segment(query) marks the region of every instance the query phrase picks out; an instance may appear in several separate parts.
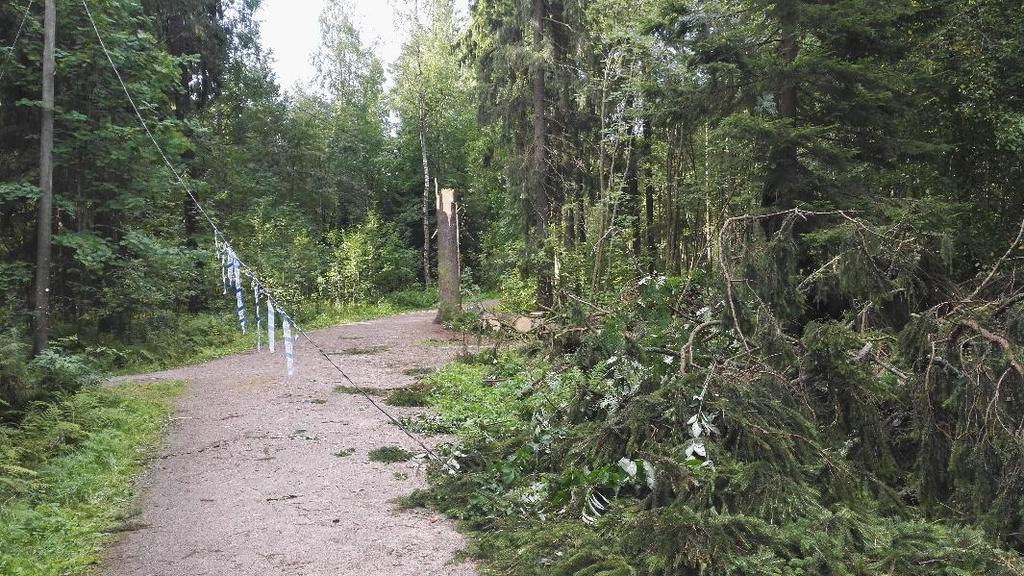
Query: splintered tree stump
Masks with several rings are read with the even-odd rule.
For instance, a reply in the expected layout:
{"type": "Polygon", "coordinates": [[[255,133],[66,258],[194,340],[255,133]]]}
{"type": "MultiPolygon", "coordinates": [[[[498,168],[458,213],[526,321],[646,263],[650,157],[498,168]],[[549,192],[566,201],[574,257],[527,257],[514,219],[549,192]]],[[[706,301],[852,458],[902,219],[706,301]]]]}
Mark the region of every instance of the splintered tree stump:
{"type": "Polygon", "coordinates": [[[438,313],[435,321],[439,323],[448,320],[461,313],[459,234],[459,221],[455,190],[451,189],[440,189],[436,194],[437,209],[438,287],[438,313]]]}

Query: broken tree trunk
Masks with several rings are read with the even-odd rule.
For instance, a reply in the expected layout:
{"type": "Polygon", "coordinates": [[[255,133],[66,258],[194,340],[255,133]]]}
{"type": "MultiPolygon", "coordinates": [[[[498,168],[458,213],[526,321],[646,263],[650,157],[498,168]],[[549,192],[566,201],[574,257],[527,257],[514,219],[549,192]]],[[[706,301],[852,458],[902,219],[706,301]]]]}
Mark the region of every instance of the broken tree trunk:
{"type": "Polygon", "coordinates": [[[459,228],[458,209],[454,189],[441,189],[436,193],[437,207],[437,238],[438,260],[437,268],[438,282],[438,311],[436,322],[445,322],[461,312],[460,280],[459,228]]]}

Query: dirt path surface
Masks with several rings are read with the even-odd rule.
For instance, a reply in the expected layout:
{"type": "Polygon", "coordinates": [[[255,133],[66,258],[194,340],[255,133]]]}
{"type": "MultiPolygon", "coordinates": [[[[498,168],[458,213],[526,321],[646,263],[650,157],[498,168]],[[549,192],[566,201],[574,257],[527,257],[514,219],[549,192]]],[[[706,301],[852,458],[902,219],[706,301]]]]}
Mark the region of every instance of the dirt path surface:
{"type": "MultiPolygon", "coordinates": [[[[424,473],[416,463],[381,464],[368,461],[369,450],[394,444],[416,453],[418,447],[362,397],[332,391],[343,379],[306,342],[296,344],[297,369],[294,377],[286,377],[281,343],[273,356],[251,352],[192,367],[133,377],[129,380],[183,379],[191,382],[160,454],[143,480],[140,514],[107,554],[102,572],[109,576],[366,575],[475,575],[473,565],[452,560],[465,543],[449,521],[431,512],[398,510],[391,500],[425,485],[424,473]],[[338,457],[336,453],[354,448],[352,455],[338,457]]],[[[414,383],[407,370],[438,367],[459,352],[452,336],[431,323],[433,313],[414,313],[314,332],[313,338],[337,358],[358,386],[390,389],[414,383]]],[[[398,415],[414,413],[415,409],[389,408],[398,415]]]]}

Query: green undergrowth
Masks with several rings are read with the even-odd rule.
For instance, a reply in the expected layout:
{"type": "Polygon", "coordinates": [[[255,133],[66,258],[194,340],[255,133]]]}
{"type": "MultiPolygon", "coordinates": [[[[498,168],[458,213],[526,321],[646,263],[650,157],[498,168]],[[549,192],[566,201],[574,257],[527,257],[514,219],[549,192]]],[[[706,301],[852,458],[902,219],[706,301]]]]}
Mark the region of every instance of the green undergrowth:
{"type": "Polygon", "coordinates": [[[452,362],[426,376],[417,385],[395,390],[388,398],[388,403],[395,406],[428,406],[434,408],[433,412],[401,417],[402,424],[411,431],[426,434],[455,434],[466,443],[500,438],[508,435],[529,408],[528,395],[524,394],[530,386],[532,376],[524,367],[521,357],[514,354],[503,354],[496,358],[477,357],[471,360],[452,362]]]}
{"type": "Polygon", "coordinates": [[[465,361],[450,363],[425,379],[424,384],[428,390],[426,403],[437,411],[443,424],[439,426],[443,431],[454,433],[465,443],[492,441],[513,435],[522,424],[523,418],[528,418],[533,403],[539,396],[531,393],[536,378],[542,376],[540,371],[533,372],[525,366],[521,357],[514,354],[502,354],[496,358],[486,355],[465,361]]]}
{"type": "Polygon", "coordinates": [[[86,574],[99,559],[102,548],[116,530],[125,525],[134,494],[134,480],[159,440],[175,399],[185,389],[183,382],[158,382],[112,388],[88,388],[59,400],[33,405],[17,428],[0,427],[0,573],[11,576],[41,576],[86,574]]]}
{"type": "MultiPolygon", "coordinates": [[[[403,500],[405,506],[432,506],[459,520],[486,574],[615,576],[1024,575],[1024,560],[1011,548],[1017,533],[996,531],[984,516],[972,519],[953,510],[957,500],[926,504],[921,497],[928,457],[915,430],[921,382],[883,331],[854,331],[846,321],[811,322],[794,342],[764,353],[744,349],[709,307],[697,317],[677,318],[648,302],[672,302],[678,291],[656,298],[647,297],[572,334],[585,334],[518,353],[485,354],[451,363],[426,379],[428,404],[437,414],[408,421],[422,431],[454,434],[455,441],[437,449],[450,466],[432,469],[432,487],[403,500]],[[679,352],[699,324],[704,331],[681,368],[679,352]]],[[[1015,504],[1024,511],[1024,500],[1017,492],[1015,504]]]]}

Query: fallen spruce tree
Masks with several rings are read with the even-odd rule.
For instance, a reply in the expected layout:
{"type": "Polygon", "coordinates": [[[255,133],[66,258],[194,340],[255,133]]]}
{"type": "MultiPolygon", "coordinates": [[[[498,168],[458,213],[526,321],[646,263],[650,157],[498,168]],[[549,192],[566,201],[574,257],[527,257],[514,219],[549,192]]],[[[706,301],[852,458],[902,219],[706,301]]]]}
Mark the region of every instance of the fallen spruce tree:
{"type": "MultiPolygon", "coordinates": [[[[503,382],[511,389],[509,421],[475,422],[451,455],[459,474],[437,469],[434,488],[420,496],[465,521],[475,535],[476,551],[497,574],[664,575],[727,575],[1024,574],[1024,357],[1024,290],[1020,284],[1023,228],[1002,257],[967,282],[953,282],[943,237],[929,232],[929,219],[905,210],[872,223],[851,212],[793,210],[727,219],[718,238],[716,274],[705,279],[645,277],[595,303],[573,294],[550,318],[547,334],[533,344],[530,360],[509,370],[506,362],[480,386],[503,382]]],[[[452,431],[466,424],[466,417],[450,416],[452,431]]],[[[434,392],[438,405],[452,401],[434,392]]],[[[486,354],[474,362],[496,362],[486,354]]]]}

